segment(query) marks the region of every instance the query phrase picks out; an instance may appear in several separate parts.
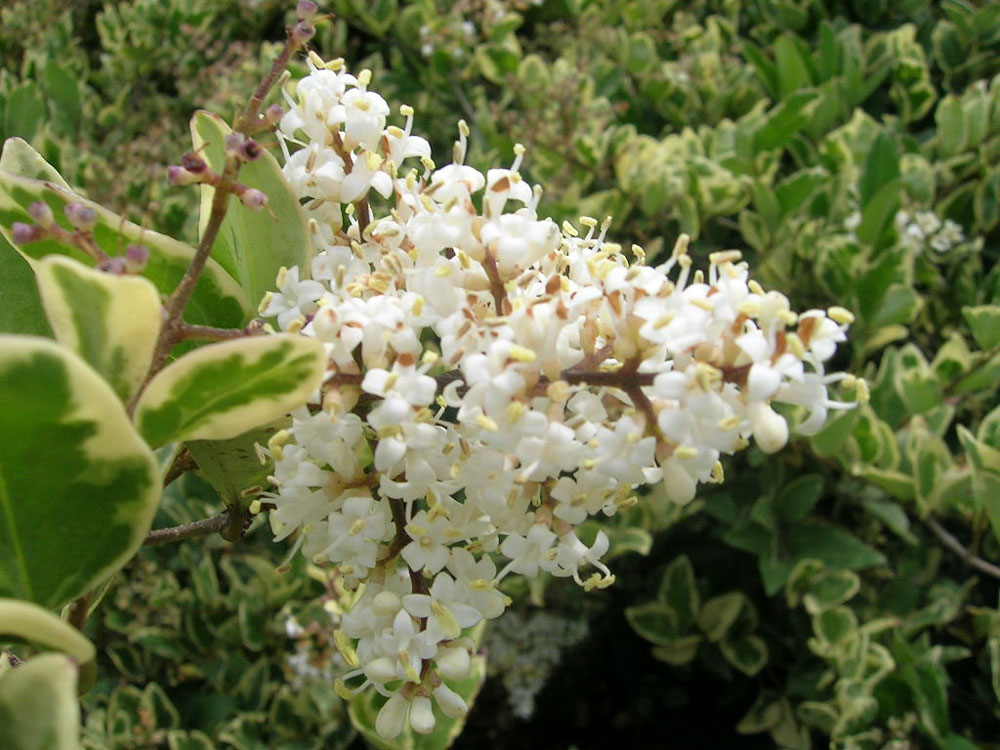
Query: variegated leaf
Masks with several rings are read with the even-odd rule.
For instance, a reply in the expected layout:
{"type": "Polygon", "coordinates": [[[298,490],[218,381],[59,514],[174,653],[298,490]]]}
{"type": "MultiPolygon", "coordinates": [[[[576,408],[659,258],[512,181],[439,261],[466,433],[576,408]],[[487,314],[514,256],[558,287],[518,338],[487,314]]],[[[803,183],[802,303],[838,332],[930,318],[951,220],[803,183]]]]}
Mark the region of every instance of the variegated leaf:
{"type": "Polygon", "coordinates": [[[219,440],[231,438],[282,416],[292,409],[304,404],[309,395],[319,387],[325,368],[325,351],[318,341],[303,336],[285,334],[240,339],[207,346],[185,355],[164,369],[152,379],[137,403],[135,417],[140,432],[152,446],[158,446],[173,440],[219,440]]]}
{"type": "Polygon", "coordinates": [[[50,653],[36,656],[17,668],[8,670],[0,676],[0,746],[6,750],[80,750],[79,731],[80,712],[77,694],[77,665],[68,657],[60,654],[50,653]]]}
{"type": "Polygon", "coordinates": [[[122,566],[136,552],[150,526],[160,497],[160,477],[153,454],[134,430],[120,401],[107,383],[73,352],[44,338],[0,334],[0,482],[0,595],[28,599],[51,609],[79,596],[122,566]]]}
{"type": "Polygon", "coordinates": [[[57,341],[79,354],[101,375],[108,381],[123,400],[127,400],[142,381],[149,367],[161,325],[161,307],[159,294],[155,286],[143,277],[108,274],[86,266],[64,256],[46,256],[36,264],[36,272],[43,305],[57,341]]]}

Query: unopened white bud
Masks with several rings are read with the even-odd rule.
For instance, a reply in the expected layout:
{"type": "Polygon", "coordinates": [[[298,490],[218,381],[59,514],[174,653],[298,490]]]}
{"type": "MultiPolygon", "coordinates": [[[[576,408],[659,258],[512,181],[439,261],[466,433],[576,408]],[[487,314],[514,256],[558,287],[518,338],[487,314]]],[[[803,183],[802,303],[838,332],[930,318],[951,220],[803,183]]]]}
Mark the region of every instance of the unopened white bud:
{"type": "Polygon", "coordinates": [[[465,716],[468,711],[468,706],[466,702],[463,698],[445,684],[443,683],[432,690],[435,699],[443,714],[450,718],[457,719],[465,716]]]}
{"type": "Polygon", "coordinates": [[[401,693],[397,692],[391,696],[378,712],[375,723],[376,732],[384,739],[393,739],[401,733],[405,724],[408,710],[410,706],[409,702],[401,693]]]}
{"type": "Polygon", "coordinates": [[[410,725],[414,731],[420,734],[428,734],[433,731],[436,723],[431,702],[429,698],[425,696],[418,696],[413,699],[410,710],[409,717],[409,721],[410,725]]]}

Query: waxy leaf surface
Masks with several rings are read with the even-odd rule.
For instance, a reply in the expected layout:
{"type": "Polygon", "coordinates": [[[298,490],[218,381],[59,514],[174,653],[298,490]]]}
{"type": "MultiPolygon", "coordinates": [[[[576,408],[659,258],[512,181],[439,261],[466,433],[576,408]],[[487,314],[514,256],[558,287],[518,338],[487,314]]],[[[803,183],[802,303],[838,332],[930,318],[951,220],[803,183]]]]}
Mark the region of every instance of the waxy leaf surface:
{"type": "Polygon", "coordinates": [[[52,609],[76,598],[122,566],[136,552],[151,524],[160,495],[160,476],[153,455],[131,425],[120,401],[107,383],[74,353],[46,339],[0,334],[0,460],[0,595],[27,599],[52,609]]]}
{"type": "Polygon", "coordinates": [[[123,400],[127,399],[141,383],[149,367],[161,325],[160,297],[155,285],[143,277],[108,274],[86,266],[64,256],[53,255],[44,258],[35,266],[42,302],[57,341],[80,355],[108,382],[123,400]]]}
{"type": "Polygon", "coordinates": [[[322,344],[313,339],[295,335],[274,335],[240,339],[203,347],[182,357],[156,375],[143,393],[136,407],[136,422],[141,433],[154,447],[175,440],[223,440],[233,437],[285,415],[290,410],[304,404],[309,395],[319,387],[324,372],[326,359],[322,344]]]}

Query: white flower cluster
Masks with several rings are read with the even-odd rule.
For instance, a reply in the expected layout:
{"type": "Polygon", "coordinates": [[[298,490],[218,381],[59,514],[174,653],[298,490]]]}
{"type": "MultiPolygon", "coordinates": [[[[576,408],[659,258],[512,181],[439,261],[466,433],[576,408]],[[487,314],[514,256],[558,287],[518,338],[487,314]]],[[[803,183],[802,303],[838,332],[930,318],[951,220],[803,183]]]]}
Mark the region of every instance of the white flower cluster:
{"type": "Polygon", "coordinates": [[[787,420],[771,406],[775,401],[804,407],[803,431],[819,430],[829,410],[851,406],[831,399],[827,387],[846,378],[863,393],[864,382],[824,369],[852,318],[842,307],[794,314],[785,296],[760,288],[735,250],[712,254],[707,275],[693,269],[684,236],[664,264],[648,267],[636,245],[628,253],[605,239],[606,226],[586,218],[560,227],[535,212],[540,193],[519,175],[522,148],[511,166],[482,173],[463,163],[468,130],[461,124],[452,163],[436,168],[425,140],[411,134],[412,111],[404,107],[405,127],[386,126],[387,102],[367,88],[368,78],[314,57],[281,126],[287,179],[304,202],[317,251],[308,280],[297,267],[283,272],[260,308],[282,331],[297,331],[325,342],[329,357],[328,378],[313,407],[295,411],[292,426],[269,443],[275,464],[272,521],[277,540],[298,532],[297,543],[309,558],[336,566],[349,585],[364,584],[336,634],[353,692],[370,686],[389,698],[377,718],[377,731],[389,739],[406,727],[429,733],[436,723],[431,699],[447,717],[463,715],[468,706],[447,683],[468,675],[472,645],[463,630],[502,613],[509,601],[497,586],[509,574],[566,576],[589,588],[607,586],[614,578],[600,559],[610,544],[603,531],[588,545],[574,531],[584,520],[634,503],[636,486],[662,481],[675,502],[691,501],[699,483],[722,480],[720,457],[746,446],[752,437],[765,452],[781,449],[788,437],[787,420]],[[419,168],[402,169],[406,159],[419,159],[419,168]]]}
{"type": "Polygon", "coordinates": [[[961,226],[952,220],[947,218],[943,223],[935,212],[924,210],[905,211],[900,209],[894,217],[894,224],[901,242],[914,252],[921,252],[926,244],[939,253],[944,253],[965,241],[961,226]]]}
{"type": "Polygon", "coordinates": [[[489,658],[489,674],[501,676],[512,712],[517,717],[528,720],[535,711],[535,697],[545,685],[553,668],[559,664],[562,654],[584,639],[588,633],[587,621],[580,617],[572,619],[544,611],[528,613],[512,610],[487,631],[483,643],[489,658]]]}

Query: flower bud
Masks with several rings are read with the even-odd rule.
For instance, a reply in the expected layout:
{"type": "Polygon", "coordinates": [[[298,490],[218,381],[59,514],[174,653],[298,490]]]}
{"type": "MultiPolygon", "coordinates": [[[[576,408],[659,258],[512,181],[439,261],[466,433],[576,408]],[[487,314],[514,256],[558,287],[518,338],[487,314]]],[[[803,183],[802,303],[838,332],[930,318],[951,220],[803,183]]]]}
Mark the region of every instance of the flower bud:
{"type": "Polygon", "coordinates": [[[432,692],[435,699],[443,714],[450,718],[457,719],[463,717],[468,711],[468,706],[463,698],[445,684],[441,683],[440,685],[434,688],[432,692]]]}
{"type": "Polygon", "coordinates": [[[410,725],[414,731],[420,734],[428,734],[433,731],[436,723],[431,702],[429,698],[425,696],[418,696],[413,699],[410,710],[409,717],[409,721],[410,725]]]}
{"type": "Polygon", "coordinates": [[[98,269],[103,272],[116,275],[123,275],[127,273],[127,262],[125,256],[118,256],[102,260],[98,265],[98,269]]]}
{"type": "Polygon", "coordinates": [[[263,116],[264,124],[268,127],[273,127],[277,125],[285,114],[285,110],[278,104],[272,104],[264,111],[263,116]]]}
{"type": "Polygon", "coordinates": [[[185,169],[190,172],[196,174],[200,174],[206,170],[207,164],[201,156],[195,152],[188,152],[183,155],[181,165],[185,169]]]}
{"type": "Polygon", "coordinates": [[[250,188],[245,190],[239,195],[240,199],[245,206],[254,210],[260,210],[267,204],[267,196],[260,190],[250,188]]]}
{"type": "Polygon", "coordinates": [[[11,233],[14,244],[26,244],[38,241],[44,238],[46,234],[45,230],[41,227],[36,225],[31,225],[19,222],[14,222],[11,228],[11,233]]]}
{"type": "Polygon", "coordinates": [[[310,0],[300,0],[297,7],[297,17],[299,21],[311,22],[315,16],[318,10],[318,5],[310,0]]]}
{"type": "Polygon", "coordinates": [[[384,739],[394,739],[402,732],[409,707],[409,702],[401,693],[395,692],[377,713],[375,724],[376,732],[384,739]]]}
{"type": "Polygon", "coordinates": [[[769,404],[758,402],[750,404],[750,414],[754,439],[760,449],[766,453],[773,453],[781,449],[787,442],[789,434],[787,423],[784,418],[772,409],[769,404]]]}
{"type": "Polygon", "coordinates": [[[243,147],[247,137],[241,133],[229,133],[225,138],[225,148],[227,152],[232,155],[238,155],[240,151],[243,147]]]}
{"type": "Polygon", "coordinates": [[[470,657],[467,649],[460,647],[448,647],[440,646],[435,661],[438,672],[447,679],[456,680],[464,679],[468,674],[470,667],[470,657]]]}
{"type": "Polygon", "coordinates": [[[393,660],[387,657],[379,657],[367,663],[364,668],[366,676],[374,682],[383,683],[390,681],[396,678],[396,673],[395,664],[393,660]]]}
{"type": "Polygon", "coordinates": [[[67,218],[74,227],[83,232],[90,232],[96,224],[96,212],[92,209],[79,202],[72,202],[65,207],[64,213],[67,218]]]}
{"type": "Polygon", "coordinates": [[[131,244],[126,247],[125,260],[125,267],[127,272],[133,274],[141,273],[145,269],[150,253],[149,248],[140,244],[131,244]]]}
{"type": "Polygon", "coordinates": [[[38,223],[42,228],[49,228],[55,225],[55,220],[51,208],[43,201],[36,201],[29,205],[27,211],[30,217],[38,223]]]}
{"type": "Polygon", "coordinates": [[[315,29],[309,21],[305,20],[300,20],[293,28],[290,35],[291,40],[296,46],[301,46],[308,42],[315,34],[315,29]]]}
{"type": "Polygon", "coordinates": [[[173,186],[183,186],[201,182],[200,176],[188,170],[181,166],[169,165],[167,175],[169,184],[173,186]]]}
{"type": "Polygon", "coordinates": [[[246,161],[254,161],[260,158],[263,151],[262,147],[255,141],[251,139],[246,139],[237,151],[239,157],[246,161]]]}

